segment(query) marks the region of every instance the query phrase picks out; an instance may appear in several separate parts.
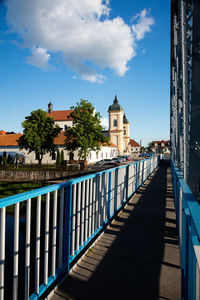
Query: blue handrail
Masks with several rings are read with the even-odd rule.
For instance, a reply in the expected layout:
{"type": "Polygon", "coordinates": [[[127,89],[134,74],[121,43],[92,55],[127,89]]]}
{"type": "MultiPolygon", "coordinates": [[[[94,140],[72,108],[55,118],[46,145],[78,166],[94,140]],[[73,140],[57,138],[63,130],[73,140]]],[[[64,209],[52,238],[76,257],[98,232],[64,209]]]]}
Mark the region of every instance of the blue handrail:
{"type": "Polygon", "coordinates": [[[175,204],[178,230],[179,234],[179,244],[181,256],[181,260],[182,278],[181,282],[182,284],[182,299],[187,300],[199,299],[200,286],[199,282],[200,274],[200,207],[197,201],[193,195],[188,185],[184,180],[183,175],[172,159],[171,160],[171,165],[175,204]]]}

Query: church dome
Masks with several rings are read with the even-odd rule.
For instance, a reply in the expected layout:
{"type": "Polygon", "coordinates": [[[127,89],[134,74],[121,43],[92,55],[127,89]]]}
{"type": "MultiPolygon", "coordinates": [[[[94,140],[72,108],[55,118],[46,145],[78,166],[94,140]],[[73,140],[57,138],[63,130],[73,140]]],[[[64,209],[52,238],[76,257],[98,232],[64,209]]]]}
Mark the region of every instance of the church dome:
{"type": "Polygon", "coordinates": [[[113,111],[122,111],[123,109],[121,105],[120,105],[118,101],[117,96],[115,96],[114,100],[112,105],[109,106],[108,112],[113,111]]]}
{"type": "Polygon", "coordinates": [[[129,123],[128,119],[127,119],[125,114],[124,113],[123,120],[123,124],[129,124],[129,123]]]}

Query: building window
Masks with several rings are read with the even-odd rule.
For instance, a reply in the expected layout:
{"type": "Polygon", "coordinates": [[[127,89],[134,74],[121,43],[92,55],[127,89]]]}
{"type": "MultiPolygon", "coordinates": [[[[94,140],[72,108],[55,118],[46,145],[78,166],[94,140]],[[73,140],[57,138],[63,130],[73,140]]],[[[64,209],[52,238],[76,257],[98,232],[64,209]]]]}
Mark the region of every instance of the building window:
{"type": "Polygon", "coordinates": [[[114,119],[113,122],[113,127],[117,127],[117,119],[114,119]]]}
{"type": "Polygon", "coordinates": [[[35,156],[35,160],[39,160],[40,157],[38,151],[35,156]]]}
{"type": "Polygon", "coordinates": [[[100,158],[99,157],[98,152],[96,152],[96,159],[100,158]]]}
{"type": "Polygon", "coordinates": [[[108,155],[107,156],[107,151],[106,154],[106,159],[108,155]]]}
{"type": "Polygon", "coordinates": [[[126,134],[126,129],[127,128],[123,127],[124,133],[125,136],[126,134]]]}
{"type": "Polygon", "coordinates": [[[103,159],[103,151],[101,154],[101,158],[103,159]]]}
{"type": "Polygon", "coordinates": [[[74,158],[74,153],[72,152],[70,152],[69,157],[70,160],[73,160],[74,158]]]}

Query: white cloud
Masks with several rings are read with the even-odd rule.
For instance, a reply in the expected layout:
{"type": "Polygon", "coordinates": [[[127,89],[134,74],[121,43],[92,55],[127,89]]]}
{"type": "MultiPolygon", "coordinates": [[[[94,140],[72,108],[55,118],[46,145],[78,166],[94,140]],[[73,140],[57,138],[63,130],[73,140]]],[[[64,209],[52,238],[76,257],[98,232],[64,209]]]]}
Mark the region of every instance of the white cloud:
{"type": "Polygon", "coordinates": [[[133,18],[134,21],[137,21],[137,23],[132,25],[132,29],[135,36],[138,41],[144,38],[144,37],[146,33],[151,31],[151,27],[154,23],[154,19],[153,18],[148,16],[149,12],[145,9],[144,9],[133,18]]]}
{"type": "Polygon", "coordinates": [[[61,54],[66,66],[77,72],[83,80],[101,83],[107,79],[103,74],[104,68],[110,68],[119,76],[124,76],[128,68],[127,64],[135,55],[136,41],[142,38],[145,32],[149,31],[151,25],[146,10],[143,11],[136,17],[138,21],[136,25],[129,26],[119,17],[109,19],[109,0],[36,0],[32,1],[22,0],[10,0],[4,3],[7,5],[7,21],[10,26],[11,31],[16,32],[22,41],[22,46],[30,49],[32,55],[27,58],[27,62],[35,66],[42,68],[48,67],[51,54],[61,54]],[[142,24],[146,26],[142,33],[141,28],[142,24]]]}
{"type": "Polygon", "coordinates": [[[41,68],[47,68],[49,66],[48,62],[50,58],[50,54],[48,54],[46,49],[38,47],[34,47],[31,49],[32,55],[28,57],[27,58],[27,62],[32,65],[41,68]]]}
{"type": "Polygon", "coordinates": [[[110,128],[109,127],[109,122],[108,118],[104,117],[101,119],[101,126],[106,129],[110,128]]]}

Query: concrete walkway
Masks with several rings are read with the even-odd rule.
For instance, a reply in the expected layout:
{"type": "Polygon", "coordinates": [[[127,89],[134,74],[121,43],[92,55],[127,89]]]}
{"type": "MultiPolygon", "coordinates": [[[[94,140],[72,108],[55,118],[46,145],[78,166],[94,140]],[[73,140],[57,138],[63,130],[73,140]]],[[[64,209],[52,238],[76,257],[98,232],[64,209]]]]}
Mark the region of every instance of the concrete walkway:
{"type": "Polygon", "coordinates": [[[181,274],[179,262],[179,256],[178,241],[174,208],[174,204],[169,161],[163,161],[161,165],[139,190],[101,236],[96,243],[84,256],[78,264],[55,291],[50,300],[57,300],[69,299],[80,300],[105,300],[120,299],[155,300],[159,299],[172,300],[176,300],[180,299],[180,280],[181,274]]]}

